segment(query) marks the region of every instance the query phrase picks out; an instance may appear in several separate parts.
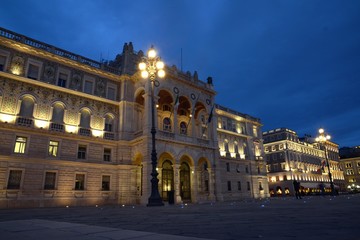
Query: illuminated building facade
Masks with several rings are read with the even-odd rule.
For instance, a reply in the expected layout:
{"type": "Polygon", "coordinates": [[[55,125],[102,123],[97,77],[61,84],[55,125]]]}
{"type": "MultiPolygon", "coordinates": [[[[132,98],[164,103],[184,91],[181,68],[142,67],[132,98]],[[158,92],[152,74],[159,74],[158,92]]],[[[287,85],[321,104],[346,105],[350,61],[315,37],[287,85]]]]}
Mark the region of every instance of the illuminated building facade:
{"type": "Polygon", "coordinates": [[[360,146],[350,148],[348,147],[340,148],[340,163],[341,167],[343,170],[345,179],[345,183],[346,191],[351,192],[360,192],[360,146]]]}
{"type": "Polygon", "coordinates": [[[220,170],[221,168],[220,178],[222,194],[225,199],[232,200],[236,200],[247,197],[260,198],[269,197],[269,190],[267,178],[266,165],[264,158],[264,153],[260,120],[245,114],[240,113],[222,106],[216,104],[217,126],[218,138],[220,153],[220,170]]]}
{"type": "MultiPolygon", "coordinates": [[[[0,28],[0,132],[1,136],[0,155],[0,208],[23,207],[110,204],[146,204],[151,190],[150,178],[151,166],[151,98],[149,81],[141,79],[137,65],[143,55],[143,51],[135,52],[132,43],[125,44],[122,52],[113,61],[101,63],[7,30],[0,28]]],[[[225,110],[214,104],[215,93],[211,77],[205,82],[198,79],[197,74],[183,73],[174,66],[166,66],[166,78],[157,80],[155,87],[155,99],[157,166],[160,195],[165,202],[172,196],[175,203],[192,202],[225,201],[251,197],[255,198],[266,195],[266,191],[259,193],[252,189],[267,188],[260,152],[254,152],[263,149],[260,137],[251,135],[255,125],[259,135],[262,126],[258,120],[225,110]],[[237,118],[239,123],[245,121],[246,133],[228,132],[218,125],[217,116],[237,118]],[[227,135],[227,140],[238,139],[240,154],[220,155],[218,137],[227,135]],[[235,167],[238,161],[241,172],[234,176],[229,175],[226,168],[227,161],[235,167]],[[230,180],[232,185],[240,183],[235,195],[231,195],[227,184],[230,180]],[[247,147],[246,153],[241,150],[245,143],[247,147]],[[249,167],[249,174],[242,169],[249,167]],[[248,182],[250,187],[241,187],[248,182]]]]}
{"type": "MultiPolygon", "coordinates": [[[[331,193],[330,181],[326,164],[325,152],[311,137],[307,136],[300,138],[297,136],[296,132],[285,128],[278,128],[280,129],[271,130],[263,133],[264,145],[264,150],[266,157],[269,186],[271,196],[275,196],[294,195],[293,180],[297,180],[301,183],[303,194],[320,194],[320,184],[324,184],[326,192],[331,193]]],[[[344,185],[344,176],[339,164],[339,154],[338,145],[327,140],[326,147],[330,170],[337,190],[343,189],[344,185]]]]}

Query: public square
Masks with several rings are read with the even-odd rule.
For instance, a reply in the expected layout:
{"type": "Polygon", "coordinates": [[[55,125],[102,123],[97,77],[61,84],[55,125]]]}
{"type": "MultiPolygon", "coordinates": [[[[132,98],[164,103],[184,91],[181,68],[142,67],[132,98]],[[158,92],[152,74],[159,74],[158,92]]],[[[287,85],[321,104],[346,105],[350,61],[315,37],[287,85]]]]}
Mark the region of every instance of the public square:
{"type": "Polygon", "coordinates": [[[97,239],[193,239],[328,239],[359,239],[360,194],[356,195],[324,196],[304,197],[298,200],[293,197],[284,197],[236,202],[172,205],[166,205],[162,207],[130,206],[104,206],[49,208],[25,209],[0,209],[0,233],[1,239],[97,239]]]}

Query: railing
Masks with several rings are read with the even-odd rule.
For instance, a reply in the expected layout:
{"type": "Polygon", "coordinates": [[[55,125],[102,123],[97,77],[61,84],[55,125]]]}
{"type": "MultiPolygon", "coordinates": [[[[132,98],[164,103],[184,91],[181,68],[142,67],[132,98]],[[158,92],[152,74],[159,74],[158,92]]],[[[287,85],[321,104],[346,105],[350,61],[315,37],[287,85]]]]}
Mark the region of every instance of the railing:
{"type": "Polygon", "coordinates": [[[107,66],[102,66],[102,63],[95,61],[85,57],[80,56],[59,48],[33,39],[19,34],[3,28],[0,28],[0,36],[13,40],[20,42],[29,46],[43,50],[54,54],[63,57],[88,65],[95,68],[101,69],[105,71],[110,72],[114,74],[120,75],[121,71],[117,69],[107,66]]]}
{"type": "Polygon", "coordinates": [[[111,132],[105,132],[104,135],[104,139],[113,140],[115,140],[115,134],[111,132]]]}
{"type": "Polygon", "coordinates": [[[28,118],[20,117],[17,119],[17,125],[29,127],[32,127],[33,120],[28,118]]]}
{"type": "Polygon", "coordinates": [[[91,130],[89,129],[84,128],[80,128],[79,134],[83,136],[91,136],[91,130]]]}
{"type": "Polygon", "coordinates": [[[51,123],[50,126],[50,130],[60,132],[64,132],[64,126],[63,124],[55,123],[51,123]]]}

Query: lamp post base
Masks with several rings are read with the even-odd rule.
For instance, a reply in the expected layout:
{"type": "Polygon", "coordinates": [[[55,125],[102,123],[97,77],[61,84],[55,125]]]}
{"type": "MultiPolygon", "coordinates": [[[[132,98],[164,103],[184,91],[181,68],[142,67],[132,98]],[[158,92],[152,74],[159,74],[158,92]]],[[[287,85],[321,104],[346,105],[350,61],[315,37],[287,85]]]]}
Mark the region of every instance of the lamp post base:
{"type": "Polygon", "coordinates": [[[148,200],[148,202],[147,207],[158,206],[164,206],[164,203],[163,203],[161,198],[154,198],[150,197],[148,200]]]}

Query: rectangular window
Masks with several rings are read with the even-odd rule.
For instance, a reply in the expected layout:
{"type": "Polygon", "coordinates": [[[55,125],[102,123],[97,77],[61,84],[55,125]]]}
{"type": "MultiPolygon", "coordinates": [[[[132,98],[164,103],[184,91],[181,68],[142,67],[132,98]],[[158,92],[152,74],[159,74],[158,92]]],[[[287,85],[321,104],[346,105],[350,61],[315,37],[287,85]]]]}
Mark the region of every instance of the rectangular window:
{"type": "Polygon", "coordinates": [[[26,149],[27,139],[26,137],[18,136],[17,135],[14,149],[14,153],[19,153],[24,154],[26,149]]]}
{"type": "Polygon", "coordinates": [[[7,56],[0,55],[0,71],[5,71],[6,57],[7,56]]]}
{"type": "Polygon", "coordinates": [[[237,182],[238,190],[239,191],[241,191],[241,182],[239,181],[237,182]]]}
{"type": "Polygon", "coordinates": [[[58,86],[62,87],[66,87],[67,79],[68,79],[68,75],[64,73],[59,73],[58,82],[58,86]]]}
{"type": "Polygon", "coordinates": [[[84,91],[84,92],[89,94],[93,94],[93,81],[87,80],[85,80],[84,91]]]}
{"type": "Polygon", "coordinates": [[[346,171],[347,175],[354,175],[354,173],[353,169],[347,169],[346,171]]]}
{"type": "Polygon", "coordinates": [[[102,191],[109,191],[110,189],[110,176],[102,176],[102,191]]]}
{"type": "Polygon", "coordinates": [[[55,189],[56,177],[56,173],[54,172],[46,172],[45,174],[44,189],[47,190],[53,190],[55,189]]]}
{"type": "Polygon", "coordinates": [[[247,190],[250,191],[250,182],[247,182],[247,190]]]}
{"type": "Polygon", "coordinates": [[[227,181],[227,185],[228,191],[231,191],[231,181],[227,181]]]}
{"type": "Polygon", "coordinates": [[[107,92],[107,98],[111,100],[116,100],[116,93],[115,88],[111,87],[108,87],[107,92]]]}
{"type": "Polygon", "coordinates": [[[357,162],[357,167],[360,167],[360,162],[357,162]]]}
{"type": "Polygon", "coordinates": [[[104,148],[104,152],[103,159],[104,161],[109,162],[111,161],[111,149],[109,148],[104,148]]]}
{"type": "Polygon", "coordinates": [[[249,173],[249,169],[247,165],[246,164],[245,171],[247,173],[249,173]]]}
{"type": "Polygon", "coordinates": [[[76,174],[75,185],[75,190],[84,190],[85,180],[85,175],[83,174],[76,174]]]}
{"type": "Polygon", "coordinates": [[[79,145],[78,148],[78,159],[86,159],[86,154],[87,146],[85,145],[79,145]]]}
{"type": "Polygon", "coordinates": [[[49,156],[56,157],[58,156],[58,152],[59,142],[57,141],[51,141],[50,139],[49,145],[49,149],[48,149],[49,151],[48,152],[49,156]]]}
{"type": "Polygon", "coordinates": [[[262,186],[262,182],[259,182],[259,189],[260,191],[264,190],[262,186]]]}
{"type": "Polygon", "coordinates": [[[7,189],[20,189],[21,183],[22,174],[22,170],[10,170],[8,180],[7,189]]]}
{"type": "Polygon", "coordinates": [[[258,137],[257,127],[255,126],[253,126],[253,135],[254,137],[258,137]]]}
{"type": "Polygon", "coordinates": [[[31,79],[37,80],[39,76],[39,68],[40,70],[39,66],[29,63],[27,77],[31,79]]]}
{"type": "Polygon", "coordinates": [[[227,172],[230,172],[230,163],[226,163],[226,168],[227,172]]]}

